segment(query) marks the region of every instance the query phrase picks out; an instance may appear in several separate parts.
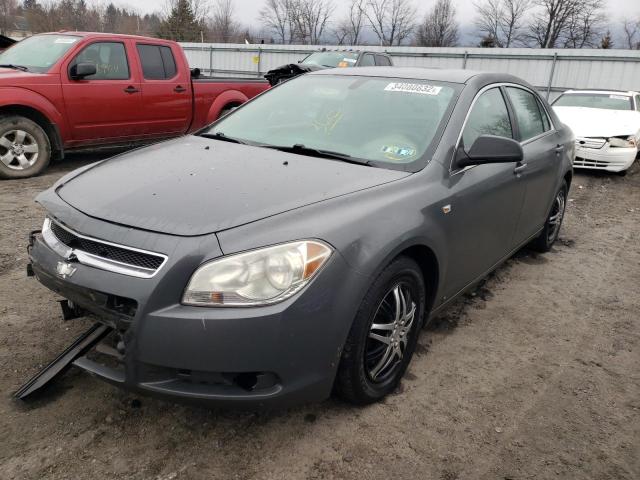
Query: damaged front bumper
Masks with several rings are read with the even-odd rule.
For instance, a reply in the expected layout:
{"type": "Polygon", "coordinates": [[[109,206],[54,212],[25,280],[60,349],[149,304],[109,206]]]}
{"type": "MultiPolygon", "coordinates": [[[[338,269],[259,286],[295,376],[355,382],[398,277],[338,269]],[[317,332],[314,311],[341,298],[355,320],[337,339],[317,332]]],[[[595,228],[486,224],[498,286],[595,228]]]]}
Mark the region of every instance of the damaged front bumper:
{"type": "MultiPolygon", "coordinates": [[[[611,147],[607,141],[602,140],[602,144],[597,148],[587,147],[580,143],[580,138],[576,143],[576,156],[573,164],[574,168],[597,169],[612,172],[619,172],[627,170],[634,162],[638,154],[638,148],[616,147],[611,147]]],[[[583,140],[583,143],[589,144],[589,140],[583,140]]]]}
{"type": "MultiPolygon", "coordinates": [[[[203,256],[185,255],[185,251],[197,251],[203,239],[187,239],[176,244],[162,272],[152,278],[137,278],[70,261],[51,248],[40,234],[34,234],[29,252],[32,272],[43,285],[64,297],[77,312],[85,312],[110,330],[97,347],[74,358],[72,364],[119,387],[150,394],[232,408],[278,408],[326,398],[331,391],[341,349],[353,316],[353,302],[334,301],[336,281],[345,277],[348,268],[338,254],[327,264],[322,274],[305,291],[281,303],[264,307],[234,308],[210,308],[181,305],[180,300],[183,289],[192,273],[204,260],[203,256]],[[60,263],[72,264],[73,274],[60,273],[60,263]]],[[[343,297],[349,300],[354,293],[345,288],[343,297]]]]}

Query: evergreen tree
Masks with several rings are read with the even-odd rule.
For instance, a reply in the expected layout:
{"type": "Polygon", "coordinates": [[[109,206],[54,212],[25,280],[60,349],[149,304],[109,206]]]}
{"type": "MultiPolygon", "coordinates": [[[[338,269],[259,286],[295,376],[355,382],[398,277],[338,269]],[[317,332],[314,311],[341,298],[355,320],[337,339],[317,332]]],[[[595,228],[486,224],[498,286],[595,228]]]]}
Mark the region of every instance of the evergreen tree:
{"type": "Polygon", "coordinates": [[[157,35],[161,38],[185,42],[195,42],[200,40],[202,26],[195,16],[193,10],[190,0],[177,0],[172,9],[170,14],[160,25],[157,35]]]}

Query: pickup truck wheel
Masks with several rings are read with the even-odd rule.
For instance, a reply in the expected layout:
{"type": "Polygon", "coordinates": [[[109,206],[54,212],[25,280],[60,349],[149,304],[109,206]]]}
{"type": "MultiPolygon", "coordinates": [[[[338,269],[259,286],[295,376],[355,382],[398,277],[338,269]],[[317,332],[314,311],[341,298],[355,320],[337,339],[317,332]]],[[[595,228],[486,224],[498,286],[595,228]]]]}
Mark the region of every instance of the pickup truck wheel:
{"type": "Polygon", "coordinates": [[[0,178],[10,179],[25,178],[37,175],[43,171],[49,163],[51,155],[51,147],[48,137],[42,128],[30,119],[18,116],[8,116],[0,119],[0,178]]]}
{"type": "Polygon", "coordinates": [[[567,184],[564,180],[555,197],[549,214],[544,227],[539,236],[532,241],[530,245],[532,249],[543,253],[549,251],[555,242],[557,240],[564,216],[568,192],[567,184]]]}
{"type": "Polygon", "coordinates": [[[335,390],[338,395],[349,402],[362,405],[372,403],[381,399],[395,389],[403,376],[413,354],[424,317],[426,290],[420,268],[413,260],[406,257],[399,257],[384,270],[372,285],[363,300],[356,316],[343,351],[336,379],[335,390]]]}

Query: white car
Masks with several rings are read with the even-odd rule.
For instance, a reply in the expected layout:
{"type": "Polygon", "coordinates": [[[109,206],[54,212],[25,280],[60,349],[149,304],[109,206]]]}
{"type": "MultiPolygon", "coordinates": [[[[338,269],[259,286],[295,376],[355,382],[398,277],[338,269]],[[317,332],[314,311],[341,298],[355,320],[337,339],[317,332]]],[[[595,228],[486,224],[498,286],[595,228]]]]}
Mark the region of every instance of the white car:
{"type": "Polygon", "coordinates": [[[631,91],[585,90],[568,90],[556,99],[552,105],[560,120],[572,129],[576,137],[576,157],[574,163],[575,168],[599,169],[624,174],[638,156],[638,146],[640,142],[640,93],[631,91]]]}

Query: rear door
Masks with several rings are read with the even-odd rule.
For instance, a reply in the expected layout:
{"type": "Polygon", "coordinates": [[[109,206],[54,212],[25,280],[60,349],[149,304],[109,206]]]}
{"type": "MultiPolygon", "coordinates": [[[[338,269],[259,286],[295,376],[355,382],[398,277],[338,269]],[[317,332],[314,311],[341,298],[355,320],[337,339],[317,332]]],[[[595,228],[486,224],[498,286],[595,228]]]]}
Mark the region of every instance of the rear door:
{"type": "Polygon", "coordinates": [[[145,124],[144,134],[151,136],[157,136],[178,135],[186,132],[191,121],[192,107],[192,88],[189,70],[177,68],[180,57],[175,54],[170,46],[145,41],[136,43],[136,49],[139,59],[142,90],[142,114],[145,124]]]}
{"type": "Polygon", "coordinates": [[[72,145],[99,144],[117,142],[140,137],[143,129],[140,120],[140,111],[142,104],[139,79],[135,70],[131,68],[131,45],[124,41],[94,41],[81,48],[79,52],[63,65],[61,82],[67,117],[72,134],[72,145]],[[77,63],[92,63],[96,65],[97,74],[79,80],[72,80],[69,73],[77,63]]]}
{"type": "Polygon", "coordinates": [[[527,240],[538,232],[546,220],[557,186],[564,148],[545,108],[535,93],[523,87],[515,86],[505,86],[505,90],[517,121],[518,140],[521,142],[524,154],[524,160],[519,174],[525,185],[525,196],[521,215],[515,235],[515,242],[519,244],[527,240]]]}
{"type": "MultiPolygon", "coordinates": [[[[457,169],[453,166],[448,179],[449,196],[444,209],[450,249],[444,284],[448,286],[445,295],[449,298],[465,287],[472,281],[484,274],[514,249],[513,237],[521,210],[524,197],[524,185],[514,171],[516,163],[504,163],[486,164],[457,169]]],[[[476,139],[483,134],[514,138],[516,132],[500,86],[493,86],[480,93],[475,99],[463,128],[458,147],[468,150],[476,139]]]]}

